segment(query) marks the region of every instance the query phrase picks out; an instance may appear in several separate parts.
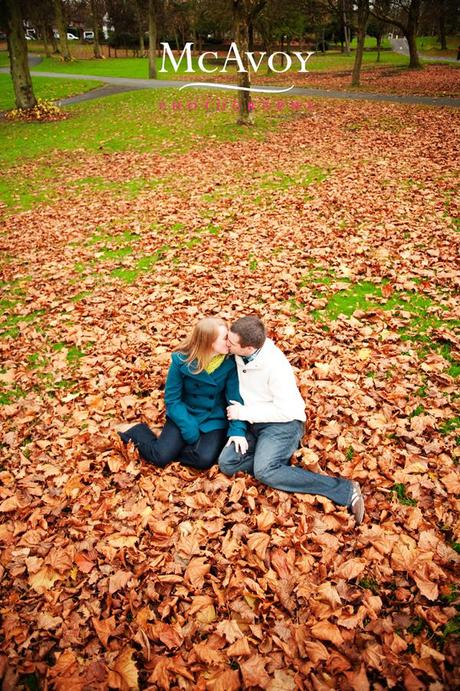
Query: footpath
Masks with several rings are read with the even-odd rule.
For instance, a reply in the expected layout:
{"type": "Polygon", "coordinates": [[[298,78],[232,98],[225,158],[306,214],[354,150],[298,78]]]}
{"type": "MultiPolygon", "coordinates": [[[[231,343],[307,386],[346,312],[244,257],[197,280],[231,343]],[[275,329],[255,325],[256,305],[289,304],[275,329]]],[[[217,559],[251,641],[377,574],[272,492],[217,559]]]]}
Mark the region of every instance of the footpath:
{"type": "MultiPolygon", "coordinates": [[[[78,74],[43,72],[34,70],[32,74],[39,77],[58,78],[104,82],[104,86],[85,93],[60,100],[58,104],[63,106],[108,96],[113,94],[136,90],[166,88],[179,88],[190,83],[173,80],[138,79],[78,74]]],[[[438,97],[433,97],[417,95],[402,95],[344,91],[313,88],[304,88],[296,87],[286,93],[299,96],[346,100],[371,101],[434,106],[441,106],[460,107],[460,98],[438,97]]],[[[196,83],[192,88],[210,88],[221,89],[222,85],[216,84],[212,86],[196,83]]],[[[30,55],[29,59],[31,66],[37,66],[41,61],[41,57],[30,55]]],[[[276,91],[268,87],[256,87],[267,94],[272,93],[276,95],[276,91]]],[[[399,45],[404,39],[394,40],[399,53],[399,45]]],[[[10,68],[0,68],[0,73],[8,73],[10,68]]]]}

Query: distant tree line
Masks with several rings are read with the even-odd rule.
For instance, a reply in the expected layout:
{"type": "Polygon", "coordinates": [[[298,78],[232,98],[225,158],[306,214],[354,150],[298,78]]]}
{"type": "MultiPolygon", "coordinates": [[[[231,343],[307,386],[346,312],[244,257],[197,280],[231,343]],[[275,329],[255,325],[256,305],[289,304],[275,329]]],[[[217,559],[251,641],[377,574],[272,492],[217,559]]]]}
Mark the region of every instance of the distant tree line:
{"type": "MultiPolygon", "coordinates": [[[[114,48],[133,48],[138,55],[149,55],[149,78],[156,78],[156,54],[158,43],[163,40],[179,51],[188,42],[192,42],[197,53],[210,46],[225,47],[235,40],[242,51],[264,50],[269,54],[275,51],[290,53],[291,49],[326,51],[332,44],[349,54],[351,39],[357,38],[352,84],[359,85],[365,34],[375,37],[379,52],[383,36],[391,30],[407,38],[410,55],[410,67],[420,67],[415,38],[422,33],[439,37],[440,48],[446,48],[446,37],[459,32],[460,22],[458,0],[320,0],[0,0],[0,29],[6,32],[17,106],[28,109],[34,101],[32,85],[28,74],[26,28],[33,27],[36,37],[42,39],[46,55],[59,54],[65,61],[73,59],[67,36],[69,30],[80,37],[84,29],[93,31],[93,49],[95,58],[102,57],[100,45],[103,40],[114,48]]],[[[249,92],[240,102],[242,122],[249,122],[251,113],[249,92]]],[[[241,85],[248,85],[248,76],[241,74],[241,85]]]]}

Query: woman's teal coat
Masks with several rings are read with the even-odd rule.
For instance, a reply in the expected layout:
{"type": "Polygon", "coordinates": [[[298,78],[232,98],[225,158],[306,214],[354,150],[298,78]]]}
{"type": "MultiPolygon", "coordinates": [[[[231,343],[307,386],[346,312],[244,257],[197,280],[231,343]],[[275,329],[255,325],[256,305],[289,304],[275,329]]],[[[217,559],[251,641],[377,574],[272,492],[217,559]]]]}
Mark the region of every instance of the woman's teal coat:
{"type": "Polygon", "coordinates": [[[195,363],[186,364],[184,355],[180,353],[173,353],[170,368],[166,379],[165,392],[166,415],[177,425],[185,441],[189,444],[195,443],[199,438],[200,434],[219,429],[228,429],[228,436],[245,436],[246,424],[241,421],[228,421],[226,415],[226,408],[230,401],[243,402],[239,392],[238,377],[235,362],[233,356],[227,356],[221,365],[209,375],[205,370],[197,374],[193,373],[195,363]]]}

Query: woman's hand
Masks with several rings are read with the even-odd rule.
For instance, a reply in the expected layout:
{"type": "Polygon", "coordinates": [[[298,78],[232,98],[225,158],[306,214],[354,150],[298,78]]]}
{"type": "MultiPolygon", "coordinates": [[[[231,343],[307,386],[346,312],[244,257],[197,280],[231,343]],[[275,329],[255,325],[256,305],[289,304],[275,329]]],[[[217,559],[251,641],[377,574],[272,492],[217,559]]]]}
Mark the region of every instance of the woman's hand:
{"type": "Polygon", "coordinates": [[[235,448],[236,452],[243,455],[247,453],[248,449],[248,442],[245,436],[230,436],[226,445],[226,446],[230,446],[233,442],[235,444],[235,448]]]}

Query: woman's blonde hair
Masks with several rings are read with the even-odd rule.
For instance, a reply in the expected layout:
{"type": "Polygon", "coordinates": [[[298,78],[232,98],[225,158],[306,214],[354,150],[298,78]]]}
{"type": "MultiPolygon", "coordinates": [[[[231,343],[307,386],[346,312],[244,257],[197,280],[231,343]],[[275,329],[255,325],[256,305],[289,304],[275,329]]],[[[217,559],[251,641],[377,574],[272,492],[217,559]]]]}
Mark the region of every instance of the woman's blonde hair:
{"type": "Polygon", "coordinates": [[[186,356],[185,363],[197,362],[193,370],[193,374],[197,374],[206,369],[215,354],[212,349],[213,344],[219,335],[219,326],[226,326],[225,321],[219,318],[213,317],[208,317],[200,320],[194,327],[190,336],[177,348],[175,352],[180,352],[186,356]]]}

